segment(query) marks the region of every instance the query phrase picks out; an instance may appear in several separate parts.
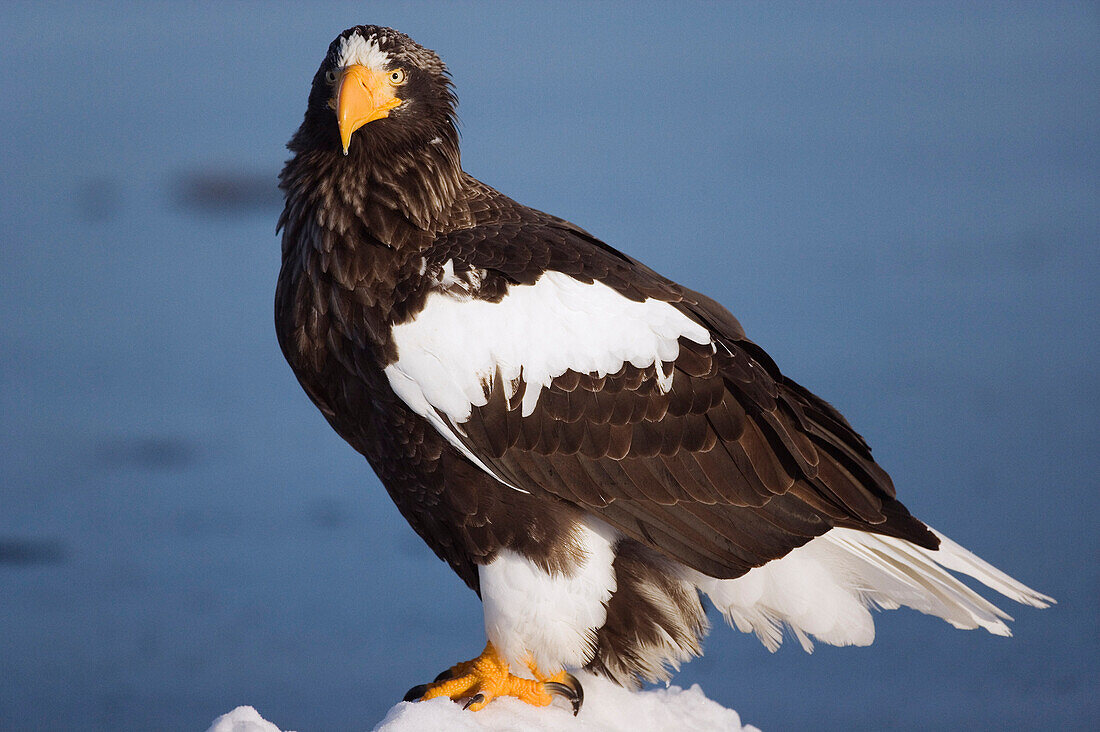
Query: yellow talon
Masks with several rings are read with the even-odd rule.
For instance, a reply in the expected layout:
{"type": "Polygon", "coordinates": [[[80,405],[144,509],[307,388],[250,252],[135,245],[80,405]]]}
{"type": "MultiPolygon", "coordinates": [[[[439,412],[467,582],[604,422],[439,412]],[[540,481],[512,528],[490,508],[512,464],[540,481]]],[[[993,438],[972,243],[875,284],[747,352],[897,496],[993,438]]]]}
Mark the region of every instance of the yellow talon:
{"type": "Polygon", "coordinates": [[[539,707],[551,704],[554,694],[562,695],[570,701],[576,715],[583,700],[583,691],[575,678],[563,670],[551,675],[543,674],[530,659],[525,663],[535,679],[522,678],[511,673],[508,664],[491,643],[487,643],[485,649],[477,658],[457,664],[443,674],[433,683],[415,687],[406,696],[406,701],[425,700],[444,696],[454,700],[467,699],[464,708],[477,712],[495,698],[503,696],[513,696],[526,703],[539,707]]]}

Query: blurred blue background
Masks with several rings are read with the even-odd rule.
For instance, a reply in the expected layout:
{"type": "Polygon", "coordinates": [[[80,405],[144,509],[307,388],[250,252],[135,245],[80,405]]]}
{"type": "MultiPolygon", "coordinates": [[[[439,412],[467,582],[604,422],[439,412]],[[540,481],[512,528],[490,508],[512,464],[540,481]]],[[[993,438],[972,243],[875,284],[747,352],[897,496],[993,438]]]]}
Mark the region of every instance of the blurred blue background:
{"type": "Polygon", "coordinates": [[[1047,612],[1013,606],[1015,639],[962,631],[909,611],[880,614],[874,647],[767,652],[754,639],[715,624],[704,656],[678,674],[763,729],[1094,728],[1100,716],[1098,373],[1100,242],[1100,10],[1092,4],[676,4],[373,4],[4,4],[0,10],[0,309],[0,729],[204,729],[212,717],[248,703],[285,729],[369,729],[410,686],[482,648],[481,605],[404,524],[365,463],[330,430],[297,385],[277,349],[270,312],[279,262],[276,179],[318,63],[334,35],[357,22],[392,25],[439,52],[452,69],[459,94],[465,169],[520,201],[572,220],[673,278],[726,303],[787,373],[835,403],[868,439],[913,513],[1061,604],[1047,612]]]}

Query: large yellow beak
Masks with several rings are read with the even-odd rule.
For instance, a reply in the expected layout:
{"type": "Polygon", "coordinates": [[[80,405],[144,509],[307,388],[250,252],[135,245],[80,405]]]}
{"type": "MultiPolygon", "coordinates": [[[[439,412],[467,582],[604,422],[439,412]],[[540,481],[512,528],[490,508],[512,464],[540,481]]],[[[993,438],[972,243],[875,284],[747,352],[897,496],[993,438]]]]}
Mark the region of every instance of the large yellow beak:
{"type": "Polygon", "coordinates": [[[393,88],[387,80],[387,72],[373,70],[361,65],[355,64],[345,68],[336,84],[335,106],[344,154],[347,155],[352,134],[365,124],[388,116],[390,110],[399,105],[402,101],[395,96],[393,88]]]}

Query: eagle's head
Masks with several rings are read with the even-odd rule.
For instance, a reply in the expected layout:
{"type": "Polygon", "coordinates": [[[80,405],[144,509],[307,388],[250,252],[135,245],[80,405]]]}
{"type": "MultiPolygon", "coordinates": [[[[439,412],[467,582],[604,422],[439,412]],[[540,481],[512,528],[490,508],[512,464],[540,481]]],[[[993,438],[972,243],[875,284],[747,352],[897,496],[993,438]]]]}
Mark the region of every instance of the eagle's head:
{"type": "Polygon", "coordinates": [[[420,45],[404,34],[389,28],[374,26],[356,26],[341,33],[332,43],[313,81],[303,131],[308,130],[308,146],[343,151],[344,155],[356,155],[357,151],[382,150],[398,153],[426,145],[455,139],[454,112],[456,101],[446,67],[435,52],[420,45]]]}

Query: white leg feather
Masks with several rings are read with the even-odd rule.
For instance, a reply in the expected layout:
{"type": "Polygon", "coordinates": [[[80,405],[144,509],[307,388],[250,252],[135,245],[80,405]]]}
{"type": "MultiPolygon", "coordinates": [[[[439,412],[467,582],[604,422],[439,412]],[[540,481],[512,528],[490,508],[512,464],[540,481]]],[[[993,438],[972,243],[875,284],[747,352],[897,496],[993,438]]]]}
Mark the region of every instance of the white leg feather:
{"type": "Polygon", "coordinates": [[[540,668],[551,671],[565,667],[581,667],[590,660],[595,649],[596,632],[607,620],[607,604],[616,588],[613,548],[618,534],[601,522],[591,519],[575,526],[575,545],[584,552],[580,565],[569,575],[548,572],[518,553],[503,549],[492,562],[479,568],[480,582],[487,638],[519,674],[529,654],[540,668]]]}

